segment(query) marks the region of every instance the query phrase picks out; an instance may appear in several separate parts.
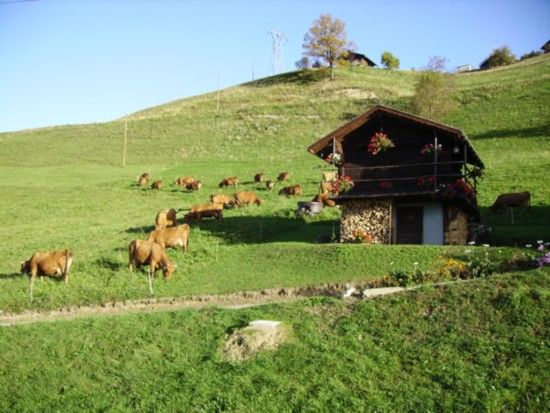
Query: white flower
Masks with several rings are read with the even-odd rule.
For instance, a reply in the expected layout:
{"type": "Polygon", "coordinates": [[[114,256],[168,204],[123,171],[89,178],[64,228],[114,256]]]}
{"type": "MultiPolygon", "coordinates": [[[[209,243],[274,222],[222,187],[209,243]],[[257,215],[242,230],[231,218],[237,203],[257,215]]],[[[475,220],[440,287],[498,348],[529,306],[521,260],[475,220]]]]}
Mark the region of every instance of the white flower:
{"type": "Polygon", "coordinates": [[[466,250],[463,252],[467,254],[472,252],[472,250],[468,250],[470,249],[466,250]]]}
{"type": "Polygon", "coordinates": [[[469,245],[475,245],[476,244],[475,241],[472,241],[467,244],[469,245]]]}
{"type": "Polygon", "coordinates": [[[416,266],[418,265],[418,262],[414,262],[413,265],[416,266]]]}
{"type": "Polygon", "coordinates": [[[537,240],[538,245],[539,244],[542,244],[543,242],[543,240],[537,240]]]}
{"type": "Polygon", "coordinates": [[[525,247],[527,248],[531,248],[532,246],[532,244],[526,244],[525,247]]]}
{"type": "Polygon", "coordinates": [[[488,247],[491,245],[487,244],[483,244],[483,247],[487,248],[488,247]]]}

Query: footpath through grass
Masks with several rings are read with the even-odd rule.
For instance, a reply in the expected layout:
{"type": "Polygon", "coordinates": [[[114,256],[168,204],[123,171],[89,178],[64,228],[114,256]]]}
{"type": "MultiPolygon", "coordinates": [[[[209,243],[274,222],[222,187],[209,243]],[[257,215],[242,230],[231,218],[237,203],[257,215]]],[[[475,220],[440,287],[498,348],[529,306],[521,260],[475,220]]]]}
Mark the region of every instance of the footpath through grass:
{"type": "Polygon", "coordinates": [[[236,311],[221,310],[181,311],[48,323],[0,329],[0,411],[106,410],[115,411],[262,411],[266,412],[323,411],[546,411],[550,402],[548,390],[550,382],[547,366],[549,357],[550,272],[534,270],[527,273],[492,277],[444,287],[433,287],[386,297],[349,304],[333,299],[315,299],[283,305],[272,305],[236,311]],[[237,364],[224,361],[218,353],[228,333],[254,319],[278,319],[291,329],[290,339],[275,352],[264,351],[250,360],[237,364]]]}

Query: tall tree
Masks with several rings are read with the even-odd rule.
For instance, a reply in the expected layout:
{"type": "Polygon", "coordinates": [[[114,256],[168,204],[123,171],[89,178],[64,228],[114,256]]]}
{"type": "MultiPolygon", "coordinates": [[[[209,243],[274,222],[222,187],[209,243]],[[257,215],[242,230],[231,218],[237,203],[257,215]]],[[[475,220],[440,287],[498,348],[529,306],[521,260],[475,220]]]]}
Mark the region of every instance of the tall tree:
{"type": "Polygon", "coordinates": [[[421,73],[418,81],[415,87],[415,94],[412,101],[414,112],[421,116],[436,120],[440,120],[453,111],[457,105],[453,98],[454,90],[454,75],[443,72],[447,59],[437,56],[430,58],[427,68],[421,73]]]}
{"type": "Polygon", "coordinates": [[[381,62],[386,68],[391,70],[394,69],[398,69],[400,65],[400,60],[390,52],[386,51],[382,53],[381,58],[381,62]]]}
{"type": "Polygon", "coordinates": [[[328,65],[330,69],[330,79],[334,80],[334,75],[333,71],[334,67],[338,61],[346,56],[348,49],[352,47],[351,43],[347,40],[347,36],[345,28],[345,23],[337,18],[333,18],[330,14],[324,14],[314,21],[312,26],[304,37],[303,47],[305,50],[304,55],[324,60],[328,65]]]}

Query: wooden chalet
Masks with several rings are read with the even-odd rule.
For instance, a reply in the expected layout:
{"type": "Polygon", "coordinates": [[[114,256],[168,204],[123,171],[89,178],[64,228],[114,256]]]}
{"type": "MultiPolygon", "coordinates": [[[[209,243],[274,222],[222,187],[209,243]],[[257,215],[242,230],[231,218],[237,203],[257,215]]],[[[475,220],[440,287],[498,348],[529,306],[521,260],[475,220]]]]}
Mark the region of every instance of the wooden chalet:
{"type": "Polygon", "coordinates": [[[352,65],[365,65],[371,67],[377,66],[373,61],[369,59],[366,55],[354,52],[355,51],[348,50],[345,59],[349,61],[352,65]]]}
{"type": "Polygon", "coordinates": [[[366,237],[374,243],[392,244],[465,244],[473,237],[480,220],[476,199],[477,191],[476,178],[480,176],[484,165],[462,130],[384,106],[376,106],[320,139],[308,147],[308,151],[328,162],[332,159],[337,159],[338,175],[341,181],[348,175],[354,186],[346,192],[341,192],[333,198],[342,208],[340,241],[353,242],[359,237],[366,237]],[[377,152],[378,146],[371,143],[375,136],[390,139],[393,146],[377,152]]]}

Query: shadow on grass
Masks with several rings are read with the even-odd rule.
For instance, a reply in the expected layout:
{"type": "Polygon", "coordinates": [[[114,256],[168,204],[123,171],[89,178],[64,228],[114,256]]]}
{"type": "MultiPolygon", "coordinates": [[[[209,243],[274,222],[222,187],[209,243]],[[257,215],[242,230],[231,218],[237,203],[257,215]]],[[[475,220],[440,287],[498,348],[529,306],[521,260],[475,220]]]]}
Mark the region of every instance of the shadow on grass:
{"type": "Polygon", "coordinates": [[[15,279],[20,278],[25,275],[19,273],[11,273],[1,274],[0,272],[0,279],[15,279]]]}
{"type": "Polygon", "coordinates": [[[308,222],[300,217],[272,217],[250,216],[240,216],[238,217],[227,217],[219,221],[212,219],[204,219],[203,221],[190,223],[192,234],[194,227],[223,239],[227,244],[254,244],[280,242],[329,243],[337,232],[338,221],[330,220],[308,222]]]}
{"type": "MultiPolygon", "coordinates": [[[[94,264],[112,271],[117,271],[127,267],[127,265],[121,263],[110,259],[108,258],[100,258],[96,260],[94,264]]],[[[126,250],[128,249],[123,249],[126,250]]]]}
{"type": "Polygon", "coordinates": [[[330,78],[330,72],[328,68],[321,68],[319,69],[308,69],[286,73],[281,74],[258,80],[246,83],[243,85],[249,87],[267,87],[280,84],[295,84],[306,85],[330,78]]]}
{"type": "Polygon", "coordinates": [[[547,137],[550,133],[550,125],[545,125],[537,127],[516,129],[500,129],[492,130],[479,134],[472,135],[471,138],[480,140],[485,139],[497,138],[506,137],[519,137],[523,138],[528,137],[547,137]]]}
{"type": "Polygon", "coordinates": [[[496,213],[491,213],[488,206],[480,208],[482,222],[492,229],[487,237],[487,243],[496,246],[523,246],[527,244],[532,244],[539,240],[549,241],[550,239],[546,239],[550,233],[550,206],[543,205],[541,206],[531,206],[530,210],[522,208],[513,208],[500,211],[496,213]]]}
{"type": "Polygon", "coordinates": [[[155,229],[155,225],[148,225],[146,226],[134,227],[126,229],[124,232],[126,233],[133,234],[144,234],[144,233],[148,234],[155,229]]]}

